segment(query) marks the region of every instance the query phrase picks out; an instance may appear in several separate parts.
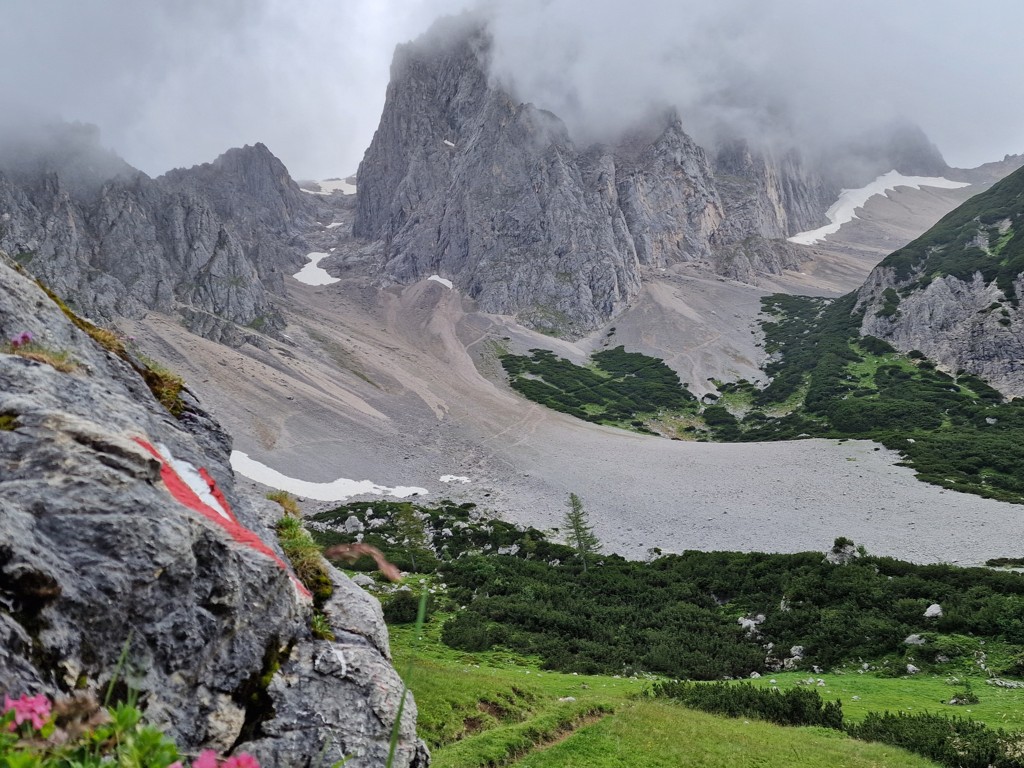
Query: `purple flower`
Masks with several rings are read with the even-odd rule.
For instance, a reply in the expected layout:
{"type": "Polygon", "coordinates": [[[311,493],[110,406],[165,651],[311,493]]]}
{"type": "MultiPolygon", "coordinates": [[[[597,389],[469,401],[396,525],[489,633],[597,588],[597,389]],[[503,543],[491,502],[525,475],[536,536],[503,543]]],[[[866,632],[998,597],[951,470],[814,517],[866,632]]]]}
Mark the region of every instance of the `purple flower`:
{"type": "Polygon", "coordinates": [[[32,333],[28,331],[23,331],[23,332],[11,338],[10,341],[12,348],[17,348],[32,343],[33,339],[32,333]]]}

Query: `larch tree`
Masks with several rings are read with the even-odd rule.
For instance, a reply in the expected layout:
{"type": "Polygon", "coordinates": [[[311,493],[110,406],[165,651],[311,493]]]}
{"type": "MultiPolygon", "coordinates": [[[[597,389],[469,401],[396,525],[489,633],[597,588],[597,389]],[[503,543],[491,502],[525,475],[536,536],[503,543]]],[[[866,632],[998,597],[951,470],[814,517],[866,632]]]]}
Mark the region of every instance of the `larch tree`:
{"type": "Polygon", "coordinates": [[[583,564],[583,569],[586,573],[588,556],[599,553],[601,548],[600,541],[594,533],[586,511],[580,498],[574,493],[570,493],[564,524],[567,530],[568,544],[575,549],[583,564]]]}

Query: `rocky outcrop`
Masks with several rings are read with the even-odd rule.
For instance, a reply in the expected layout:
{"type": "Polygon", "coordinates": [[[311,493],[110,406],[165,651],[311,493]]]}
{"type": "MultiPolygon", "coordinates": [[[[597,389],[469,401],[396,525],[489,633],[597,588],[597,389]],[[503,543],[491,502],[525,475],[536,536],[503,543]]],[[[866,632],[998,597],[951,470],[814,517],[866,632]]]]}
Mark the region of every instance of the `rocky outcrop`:
{"type": "Polygon", "coordinates": [[[1014,397],[1024,396],[1024,259],[1024,169],[1020,169],[962,205],[917,240],[886,258],[869,276],[857,297],[857,310],[863,312],[862,333],[886,339],[902,351],[918,350],[952,375],[961,370],[980,375],[1003,394],[1014,397]]]}
{"type": "Polygon", "coordinates": [[[267,331],[282,324],[271,295],[282,290],[284,269],[301,265],[305,250],[298,235],[311,224],[313,202],[301,193],[281,163],[262,144],[229,151],[213,163],[151,179],[101,148],[94,129],[76,125],[61,125],[43,130],[43,135],[0,144],[0,246],[86,314],[107,320],[117,316],[139,317],[149,309],[180,312],[190,328],[216,340],[236,341],[244,336],[245,326],[267,331]]]}
{"type": "MultiPolygon", "coordinates": [[[[848,177],[831,172],[832,162],[816,165],[797,153],[754,148],[744,141],[722,139],[718,147],[702,148],[691,139],[680,116],[669,111],[613,144],[577,147],[559,117],[518,100],[488,77],[490,38],[480,18],[467,15],[440,21],[418,41],[397,47],[380,125],[359,169],[357,214],[353,234],[383,243],[382,275],[405,284],[437,273],[477,300],[485,311],[516,315],[521,322],[546,331],[574,335],[595,328],[623,308],[639,292],[641,269],[688,261],[705,265],[719,274],[747,281],[798,266],[807,254],[784,237],[820,224],[848,177]]],[[[881,139],[851,149],[844,155],[851,179],[898,158],[908,169],[914,162],[911,138],[887,143],[881,139]]]]}
{"type": "MultiPolygon", "coordinates": [[[[175,419],[158,403],[130,364],[92,341],[32,282],[0,257],[0,340],[28,332],[40,352],[66,354],[74,369],[63,373],[43,362],[0,352],[0,690],[13,694],[43,692],[53,695],[105,690],[125,649],[121,682],[137,690],[147,718],[174,736],[182,748],[244,749],[271,765],[331,764],[350,754],[352,767],[383,765],[403,686],[392,666],[379,604],[334,571],[335,594],[324,610],[337,640],[315,640],[309,629],[311,607],[285,566],[267,524],[275,513],[237,492],[229,464],[230,439],[186,391],[184,414],[175,419]],[[201,499],[195,483],[207,489],[201,499]]],[[[409,703],[402,718],[397,765],[425,765],[426,752],[415,736],[415,707],[409,703]]]]}
{"type": "MultiPolygon", "coordinates": [[[[876,269],[869,277],[860,295],[865,312],[861,333],[885,339],[902,351],[919,350],[949,374],[963,370],[980,376],[1006,396],[1024,397],[1024,310],[1010,301],[994,282],[987,283],[980,272],[967,281],[950,276],[936,278],[924,288],[898,294],[906,286],[895,280],[891,270],[876,269]]],[[[1016,294],[1024,297],[1024,274],[1015,281],[1016,294]]]]}

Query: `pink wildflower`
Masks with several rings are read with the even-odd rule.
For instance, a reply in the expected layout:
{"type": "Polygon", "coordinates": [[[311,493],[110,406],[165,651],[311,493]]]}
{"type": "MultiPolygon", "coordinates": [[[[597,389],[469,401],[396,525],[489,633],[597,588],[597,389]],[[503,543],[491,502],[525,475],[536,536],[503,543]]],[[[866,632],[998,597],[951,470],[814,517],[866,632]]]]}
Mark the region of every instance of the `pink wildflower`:
{"type": "Polygon", "coordinates": [[[204,750],[192,763],[192,768],[217,768],[217,756],[215,751],[211,750],[204,750]]]}
{"type": "Polygon", "coordinates": [[[41,730],[46,723],[51,713],[51,702],[43,693],[32,697],[25,695],[16,700],[12,700],[5,694],[3,712],[5,713],[13,711],[15,715],[14,722],[10,724],[9,730],[13,730],[24,722],[29,721],[34,730],[41,730]]]}
{"type": "Polygon", "coordinates": [[[179,761],[175,761],[175,762],[167,766],[167,768],[184,768],[183,764],[179,761]]]}
{"type": "Polygon", "coordinates": [[[23,332],[15,336],[10,339],[10,344],[12,348],[18,348],[18,347],[30,344],[33,340],[33,335],[28,331],[23,331],[23,332]]]}
{"type": "Polygon", "coordinates": [[[261,768],[258,762],[254,757],[247,753],[240,753],[239,755],[228,758],[223,764],[222,768],[261,768]]]}

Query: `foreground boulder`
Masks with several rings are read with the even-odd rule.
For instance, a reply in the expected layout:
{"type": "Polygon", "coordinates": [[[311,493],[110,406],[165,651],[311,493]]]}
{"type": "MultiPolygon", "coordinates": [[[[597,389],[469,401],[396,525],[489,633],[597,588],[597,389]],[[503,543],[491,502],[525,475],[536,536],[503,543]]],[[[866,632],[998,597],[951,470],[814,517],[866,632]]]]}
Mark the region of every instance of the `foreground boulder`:
{"type": "MultiPolygon", "coordinates": [[[[332,572],[336,592],[324,609],[337,640],[316,640],[309,630],[311,600],[288,569],[267,524],[275,513],[238,493],[229,464],[230,439],[184,390],[177,419],[157,402],[129,359],[112,353],[90,338],[31,280],[0,255],[0,691],[13,694],[44,692],[54,697],[87,690],[101,697],[113,678],[121,689],[136,689],[147,719],[167,731],[184,751],[245,749],[267,765],[331,764],[349,755],[348,766],[383,766],[403,686],[392,665],[379,604],[338,572],[332,572]],[[7,340],[31,338],[34,355],[22,356],[7,340]],[[63,359],[66,373],[45,362],[63,359]],[[114,671],[124,654],[123,671],[114,671]]],[[[410,697],[402,717],[396,766],[426,765],[426,751],[415,735],[415,708],[410,697]]]]}

